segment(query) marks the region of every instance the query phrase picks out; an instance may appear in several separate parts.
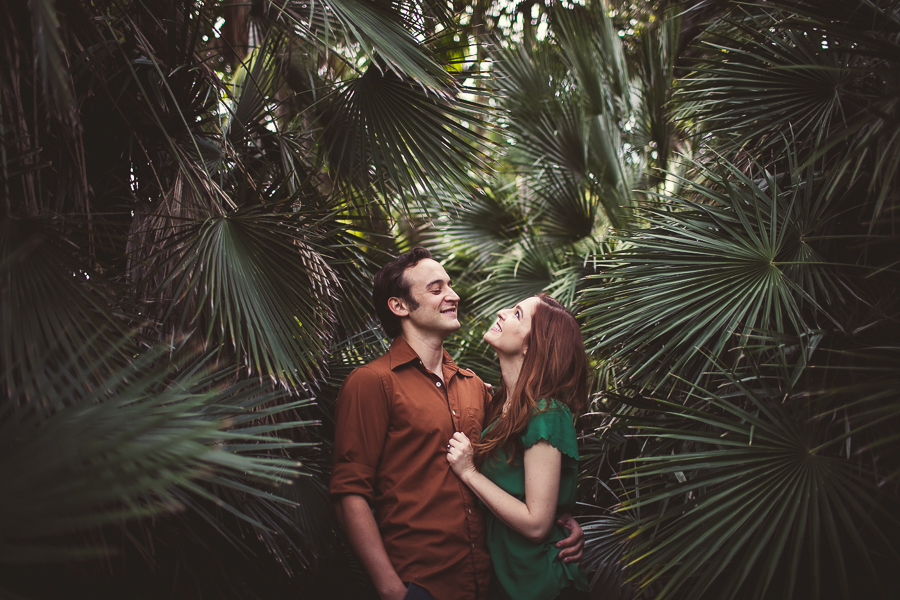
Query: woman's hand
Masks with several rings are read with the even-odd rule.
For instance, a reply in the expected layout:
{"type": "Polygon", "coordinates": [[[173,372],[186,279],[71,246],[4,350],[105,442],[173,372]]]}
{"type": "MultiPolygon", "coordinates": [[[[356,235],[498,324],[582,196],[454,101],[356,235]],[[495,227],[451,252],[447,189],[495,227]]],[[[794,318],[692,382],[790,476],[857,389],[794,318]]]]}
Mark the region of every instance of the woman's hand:
{"type": "Polygon", "coordinates": [[[449,441],[447,448],[447,459],[453,471],[459,478],[465,482],[466,478],[472,473],[477,472],[474,463],[474,450],[470,441],[466,435],[461,432],[456,432],[449,441]]]}

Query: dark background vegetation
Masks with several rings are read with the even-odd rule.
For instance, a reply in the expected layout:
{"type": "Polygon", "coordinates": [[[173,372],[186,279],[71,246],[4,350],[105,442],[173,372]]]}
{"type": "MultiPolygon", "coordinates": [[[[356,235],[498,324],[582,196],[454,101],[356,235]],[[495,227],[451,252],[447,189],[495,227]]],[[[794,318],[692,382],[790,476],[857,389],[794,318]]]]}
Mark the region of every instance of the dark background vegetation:
{"type": "Polygon", "coordinates": [[[480,338],[497,309],[544,290],[570,306],[582,325],[594,370],[591,411],[577,420],[582,455],[579,512],[593,597],[608,600],[648,598],[895,598],[900,590],[900,400],[898,180],[900,153],[900,2],[889,0],[477,2],[130,0],[5,0],[0,7],[0,379],[0,595],[12,598],[371,598],[365,577],[340,536],[327,499],[334,396],[350,369],[382,353],[388,344],[369,310],[371,275],[392,255],[421,243],[441,257],[463,299],[464,329],[446,344],[458,363],[497,383],[497,366],[480,338]]]}

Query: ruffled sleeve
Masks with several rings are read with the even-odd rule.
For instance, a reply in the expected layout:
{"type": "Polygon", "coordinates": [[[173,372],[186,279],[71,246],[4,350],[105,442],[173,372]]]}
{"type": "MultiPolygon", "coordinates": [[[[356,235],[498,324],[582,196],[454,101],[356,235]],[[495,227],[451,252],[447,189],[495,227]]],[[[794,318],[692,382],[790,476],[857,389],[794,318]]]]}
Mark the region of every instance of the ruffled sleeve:
{"type": "Polygon", "coordinates": [[[523,448],[526,449],[532,446],[540,440],[546,440],[561,452],[577,461],[579,457],[577,449],[577,438],[571,413],[565,405],[556,400],[547,401],[543,400],[538,403],[538,408],[530,420],[522,437],[523,448]]]}

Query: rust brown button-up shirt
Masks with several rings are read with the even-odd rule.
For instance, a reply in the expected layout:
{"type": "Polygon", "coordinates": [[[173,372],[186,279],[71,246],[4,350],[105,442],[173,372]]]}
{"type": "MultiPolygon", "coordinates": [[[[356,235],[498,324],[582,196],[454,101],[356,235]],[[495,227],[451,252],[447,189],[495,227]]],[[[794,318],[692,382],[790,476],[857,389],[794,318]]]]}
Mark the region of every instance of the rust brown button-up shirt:
{"type": "Polygon", "coordinates": [[[475,496],[452,472],[446,459],[446,444],[455,431],[462,431],[472,439],[480,435],[489,397],[482,381],[471,371],[459,368],[444,350],[443,366],[444,382],[424,367],[416,353],[401,336],[395,339],[387,354],[352,372],[342,386],[336,405],[335,461],[330,487],[332,498],[345,494],[358,494],[370,500],[389,557],[401,580],[423,586],[438,600],[470,600],[487,597],[491,568],[486,546],[484,519],[475,496]]]}

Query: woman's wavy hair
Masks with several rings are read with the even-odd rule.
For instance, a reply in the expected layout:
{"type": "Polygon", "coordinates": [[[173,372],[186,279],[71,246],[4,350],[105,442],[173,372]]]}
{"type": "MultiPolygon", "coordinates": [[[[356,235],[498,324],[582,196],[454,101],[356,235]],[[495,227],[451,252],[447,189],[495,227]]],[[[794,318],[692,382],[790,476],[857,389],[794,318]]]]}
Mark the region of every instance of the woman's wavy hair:
{"type": "Polygon", "coordinates": [[[499,420],[506,397],[506,390],[502,386],[493,396],[486,423],[498,422],[474,444],[476,465],[480,465],[501,448],[510,449],[510,460],[522,451],[520,437],[541,399],[554,399],[564,403],[576,417],[586,407],[588,391],[588,363],[580,327],[573,316],[562,304],[545,294],[540,294],[531,322],[531,329],[526,338],[527,349],[521,371],[510,396],[510,405],[505,416],[499,420]]]}

